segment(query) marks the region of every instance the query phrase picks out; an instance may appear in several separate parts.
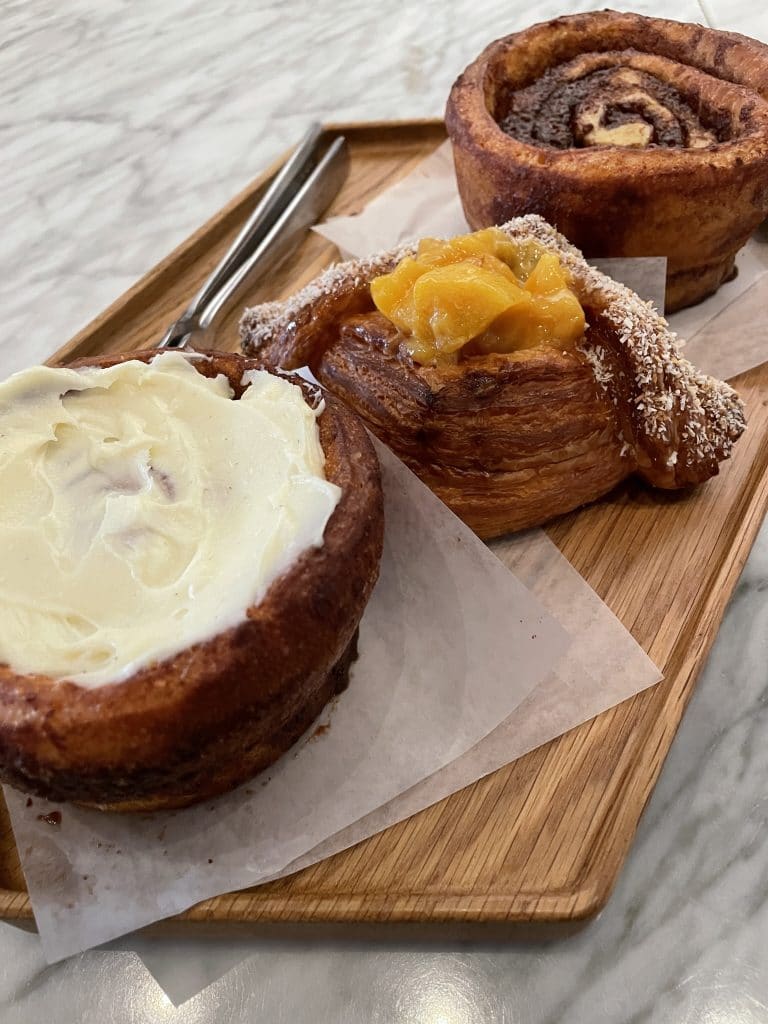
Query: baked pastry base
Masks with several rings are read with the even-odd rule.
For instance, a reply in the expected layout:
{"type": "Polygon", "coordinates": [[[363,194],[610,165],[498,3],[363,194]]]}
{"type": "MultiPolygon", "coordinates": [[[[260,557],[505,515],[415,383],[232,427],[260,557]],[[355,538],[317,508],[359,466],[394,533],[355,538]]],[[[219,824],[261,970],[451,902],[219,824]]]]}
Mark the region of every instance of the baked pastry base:
{"type": "Polygon", "coordinates": [[[212,744],[207,750],[201,751],[197,761],[180,780],[188,794],[179,796],[165,795],[103,803],[96,803],[74,799],[73,802],[81,806],[112,812],[145,812],[178,809],[219,796],[254,778],[274,763],[302,737],[329,702],[348,687],[351,668],[358,655],[356,630],[351,642],[331,670],[304,696],[301,704],[294,709],[278,708],[274,721],[262,720],[260,730],[267,735],[254,743],[252,736],[252,723],[246,721],[223,742],[212,744]]]}

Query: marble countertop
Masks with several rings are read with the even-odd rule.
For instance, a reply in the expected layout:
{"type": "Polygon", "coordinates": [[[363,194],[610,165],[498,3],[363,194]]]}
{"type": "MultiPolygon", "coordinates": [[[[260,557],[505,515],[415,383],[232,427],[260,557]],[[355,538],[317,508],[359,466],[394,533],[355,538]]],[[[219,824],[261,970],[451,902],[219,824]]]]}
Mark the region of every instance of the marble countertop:
{"type": "MultiPolygon", "coordinates": [[[[601,916],[572,938],[531,943],[490,944],[424,941],[416,933],[397,942],[357,940],[342,929],[320,934],[164,938],[133,937],[46,967],[36,937],[0,923],[0,1021],[32,1024],[36,1021],[129,1022],[171,1021],[406,1022],[433,1024],[620,1022],[751,1024],[768,1020],[768,743],[768,526],[757,541],[613,895],[601,916]]],[[[432,0],[371,6],[343,0],[331,4],[168,1],[158,4],[87,0],[5,0],[0,58],[3,105],[0,188],[3,196],[0,374],[42,359],[106,306],[300,136],[309,121],[439,115],[453,78],[487,41],[531,21],[531,7],[515,0],[432,0]]],[[[745,31],[768,41],[768,12],[757,0],[679,0],[674,17],[745,31]]],[[[594,6],[581,0],[547,0],[534,11],[537,19],[594,6]]],[[[640,0],[621,9],[669,15],[661,0],[640,0]]]]}

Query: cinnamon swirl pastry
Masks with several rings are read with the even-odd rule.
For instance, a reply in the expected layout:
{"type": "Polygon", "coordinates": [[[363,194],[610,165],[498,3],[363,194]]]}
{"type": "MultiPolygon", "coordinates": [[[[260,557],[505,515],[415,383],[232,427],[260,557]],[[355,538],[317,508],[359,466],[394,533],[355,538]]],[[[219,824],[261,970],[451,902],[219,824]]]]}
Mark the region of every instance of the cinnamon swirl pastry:
{"type": "Polygon", "coordinates": [[[743,405],[731,387],[700,373],[681,356],[665,321],[628,289],[590,268],[579,252],[539,217],[533,215],[447,242],[433,239],[330,268],[290,299],[248,309],[240,323],[243,349],[264,366],[289,369],[308,364],[321,383],[364,419],[370,428],[468,525],[485,538],[536,525],[600,497],[633,472],[654,486],[675,489],[697,484],[714,475],[744,429],[743,405]]]}
{"type": "Polygon", "coordinates": [[[492,43],[454,84],[447,104],[446,123],[453,146],[458,185],[467,218],[473,229],[502,222],[514,215],[537,211],[590,256],[666,256],[668,261],[666,307],[669,312],[702,300],[735,272],[735,255],[768,212],[768,47],[746,37],[682,23],[605,11],[554,19],[492,43]]]}

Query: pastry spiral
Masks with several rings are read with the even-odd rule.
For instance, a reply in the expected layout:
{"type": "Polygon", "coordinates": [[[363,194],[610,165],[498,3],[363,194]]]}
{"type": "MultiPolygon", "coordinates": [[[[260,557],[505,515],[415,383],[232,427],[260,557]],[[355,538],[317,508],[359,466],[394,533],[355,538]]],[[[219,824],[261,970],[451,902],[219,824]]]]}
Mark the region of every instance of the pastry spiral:
{"type": "Polygon", "coordinates": [[[467,218],[473,229],[501,222],[521,213],[539,212],[589,256],[666,256],[668,261],[666,307],[669,312],[703,299],[734,273],[736,253],[768,212],[768,47],[746,37],[682,23],[605,11],[554,19],[492,43],[455,83],[447,104],[446,123],[453,145],[458,185],[467,218]]]}
{"type": "Polygon", "coordinates": [[[714,476],[745,427],[742,404],[732,388],[697,371],[680,353],[665,321],[631,291],[590,267],[577,250],[539,217],[531,215],[508,222],[501,229],[511,240],[532,241],[558,256],[585,311],[588,328],[576,347],[543,346],[512,353],[469,354],[450,365],[420,365],[411,357],[397,328],[373,308],[370,281],[392,270],[414,245],[332,267],[291,298],[248,309],[241,322],[242,348],[262,365],[290,369],[308,365],[324,386],[362,417],[372,431],[480,536],[487,538],[539,524],[602,496],[633,472],[659,488],[682,488],[714,476]]]}
{"type": "Polygon", "coordinates": [[[718,122],[716,110],[694,109],[679,88],[653,73],[655,62],[640,54],[610,52],[603,54],[587,54],[549,71],[531,85],[512,96],[509,112],[500,120],[500,126],[507,134],[533,145],[546,145],[561,149],[606,145],[639,148],[650,146],[673,148],[702,148],[728,140],[727,126],[718,122]]]}

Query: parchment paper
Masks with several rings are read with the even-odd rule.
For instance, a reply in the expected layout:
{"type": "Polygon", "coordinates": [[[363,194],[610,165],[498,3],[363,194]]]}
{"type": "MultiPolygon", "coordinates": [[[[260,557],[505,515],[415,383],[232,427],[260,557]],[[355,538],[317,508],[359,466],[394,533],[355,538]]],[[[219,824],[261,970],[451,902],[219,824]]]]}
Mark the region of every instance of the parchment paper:
{"type": "Polygon", "coordinates": [[[349,687],[298,747],[293,749],[264,777],[210,804],[180,812],[137,817],[108,814],[32,800],[6,787],[6,797],[46,956],[53,961],[177,912],[208,896],[257,883],[275,874],[326,839],[467,752],[504,720],[550,672],[568,646],[568,635],[530,591],[398,460],[379,444],[385,491],[386,539],[380,579],[361,624],[360,653],[349,687]],[[55,809],[62,813],[59,825],[44,820],[55,809]]]}
{"type": "Polygon", "coordinates": [[[490,550],[527,585],[570,633],[571,645],[551,673],[501,725],[463,756],[386,805],[333,836],[278,874],[287,874],[321,860],[417,812],[616,705],[660,680],[662,675],[625,628],[541,529],[491,542],[490,550]]]}
{"type": "MultiPolygon", "coordinates": [[[[768,357],[768,331],[762,311],[768,308],[768,230],[763,224],[737,256],[737,276],[705,301],[668,317],[670,326],[687,343],[685,354],[700,368],[725,380],[764,362],[768,357]]],[[[440,146],[409,175],[377,197],[357,216],[332,218],[313,229],[336,244],[343,256],[361,256],[427,235],[448,236],[469,231],[457,191],[450,142],[440,146]]],[[[658,309],[663,309],[665,262],[664,257],[647,257],[640,259],[598,259],[589,261],[604,272],[632,288],[644,299],[653,301],[658,309]]]]}
{"type": "MultiPolygon", "coordinates": [[[[540,684],[506,721],[467,753],[427,779],[315,847],[278,874],[289,874],[346,848],[419,811],[598,714],[658,680],[661,676],[628,632],[542,532],[538,530],[492,543],[491,550],[529,586],[547,608],[556,612],[571,635],[571,645],[550,676],[540,684]]],[[[134,949],[175,1004],[181,1004],[236,965],[251,952],[248,943],[228,943],[226,949],[209,949],[203,965],[196,960],[195,971],[185,972],[158,949],[157,943],[135,936],[121,941],[119,949],[134,949]]]]}
{"type": "MultiPolygon", "coordinates": [[[[344,258],[366,255],[426,236],[447,237],[469,231],[457,190],[450,142],[445,142],[398,183],[378,195],[359,215],[331,218],[313,229],[334,243],[344,258]]],[[[666,261],[665,257],[648,257],[631,260],[609,259],[591,261],[595,266],[631,287],[643,298],[654,302],[658,309],[663,308],[666,261]]]]}
{"type": "MultiPolygon", "coordinates": [[[[723,287],[730,290],[747,285],[725,305],[718,301],[716,310],[701,325],[686,346],[685,353],[688,358],[714,376],[728,380],[764,362],[768,357],[768,248],[763,233],[758,233],[748,245],[743,255],[739,257],[740,264],[750,266],[735,281],[723,287]]],[[[687,310],[670,318],[682,334],[678,321],[687,310]]],[[[702,310],[719,298],[720,292],[701,305],[702,310]]]]}

